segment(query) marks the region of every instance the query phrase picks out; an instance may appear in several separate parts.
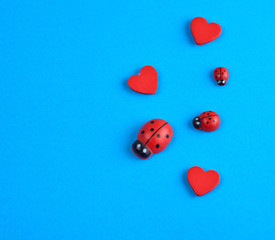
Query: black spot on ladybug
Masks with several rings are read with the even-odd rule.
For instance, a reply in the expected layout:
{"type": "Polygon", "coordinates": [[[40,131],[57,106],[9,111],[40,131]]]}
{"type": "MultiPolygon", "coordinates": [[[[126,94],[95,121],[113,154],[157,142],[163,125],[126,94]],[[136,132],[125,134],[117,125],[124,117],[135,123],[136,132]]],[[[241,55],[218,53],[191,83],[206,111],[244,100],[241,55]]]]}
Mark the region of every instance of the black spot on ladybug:
{"type": "Polygon", "coordinates": [[[157,137],[160,138],[162,136],[159,134],[157,134],[157,137]]]}
{"type": "Polygon", "coordinates": [[[223,72],[222,74],[224,74],[223,72]]]}
{"type": "Polygon", "coordinates": [[[141,134],[144,134],[144,129],[142,132],[141,130],[141,134]]]}
{"type": "Polygon", "coordinates": [[[211,120],[211,118],[208,119],[211,120]]]}
{"type": "Polygon", "coordinates": [[[166,138],[169,138],[169,135],[167,133],[166,138]]]}
{"type": "Polygon", "coordinates": [[[209,113],[206,114],[209,115],[209,113]]]}
{"type": "Polygon", "coordinates": [[[205,112],[202,113],[205,114],[205,112]]]}
{"type": "Polygon", "coordinates": [[[154,131],[154,128],[151,128],[150,131],[154,131]]]}
{"type": "Polygon", "coordinates": [[[215,120],[212,121],[215,122],[215,120]]]}
{"type": "Polygon", "coordinates": [[[151,124],[155,123],[153,122],[155,121],[151,121],[151,124]]]}
{"type": "Polygon", "coordinates": [[[156,148],[159,148],[159,144],[156,144],[156,148]]]}
{"type": "Polygon", "coordinates": [[[226,72],[225,69],[224,72],[226,72]]]}
{"type": "Polygon", "coordinates": [[[217,72],[216,70],[215,72],[217,72]]]}
{"type": "Polygon", "coordinates": [[[206,124],[209,124],[209,122],[206,122],[206,124]]]}

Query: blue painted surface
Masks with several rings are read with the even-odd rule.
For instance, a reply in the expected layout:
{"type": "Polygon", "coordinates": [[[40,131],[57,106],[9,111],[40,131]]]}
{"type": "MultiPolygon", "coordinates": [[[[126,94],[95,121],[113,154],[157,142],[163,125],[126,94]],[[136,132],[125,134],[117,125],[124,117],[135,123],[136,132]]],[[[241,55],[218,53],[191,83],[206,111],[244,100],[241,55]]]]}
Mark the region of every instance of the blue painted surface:
{"type": "Polygon", "coordinates": [[[274,1],[195,1],[63,1],[1,1],[0,31],[1,36],[0,79],[0,240],[29,239],[48,239],[141,240],[244,239],[274,239],[274,142],[274,98],[274,1]],[[174,138],[166,150],[146,161],[140,161],[131,151],[131,145],[142,125],[152,118],[162,118],[170,122],[174,130],[174,138]],[[214,169],[220,173],[221,182],[213,192],[199,198],[195,196],[186,179],[187,169],[198,164],[206,170],[214,169]],[[127,79],[148,64],[156,68],[160,76],[157,95],[147,96],[136,93],[128,88],[127,79]],[[197,16],[205,17],[209,22],[218,22],[222,28],[222,35],[214,42],[201,46],[195,45],[189,26],[192,19],[197,16]],[[192,118],[206,110],[214,110],[220,114],[222,123],[218,131],[211,133],[197,131],[192,128],[192,118]],[[212,75],[213,70],[220,66],[228,67],[230,74],[226,87],[217,86],[212,75]]]}

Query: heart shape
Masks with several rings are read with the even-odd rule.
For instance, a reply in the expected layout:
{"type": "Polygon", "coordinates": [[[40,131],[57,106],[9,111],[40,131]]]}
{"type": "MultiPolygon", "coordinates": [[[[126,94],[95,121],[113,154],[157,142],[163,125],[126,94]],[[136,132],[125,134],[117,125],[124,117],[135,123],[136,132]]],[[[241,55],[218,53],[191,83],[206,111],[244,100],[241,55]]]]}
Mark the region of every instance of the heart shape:
{"type": "Polygon", "coordinates": [[[188,170],[187,177],[189,183],[192,188],[196,194],[197,196],[201,196],[211,191],[219,184],[220,178],[219,173],[213,170],[210,170],[206,172],[200,167],[196,166],[194,166],[188,170]]]}
{"type": "Polygon", "coordinates": [[[208,23],[207,20],[201,17],[197,17],[193,19],[191,23],[191,31],[196,43],[196,44],[201,45],[205,44],[214,40],[220,36],[221,32],[221,28],[219,24],[215,23],[208,23]]]}
{"type": "Polygon", "coordinates": [[[128,84],[131,89],[137,92],[145,94],[155,94],[157,89],[158,79],[157,71],[152,66],[146,65],[148,66],[144,66],[140,71],[140,74],[131,76],[128,81],[128,84]]]}

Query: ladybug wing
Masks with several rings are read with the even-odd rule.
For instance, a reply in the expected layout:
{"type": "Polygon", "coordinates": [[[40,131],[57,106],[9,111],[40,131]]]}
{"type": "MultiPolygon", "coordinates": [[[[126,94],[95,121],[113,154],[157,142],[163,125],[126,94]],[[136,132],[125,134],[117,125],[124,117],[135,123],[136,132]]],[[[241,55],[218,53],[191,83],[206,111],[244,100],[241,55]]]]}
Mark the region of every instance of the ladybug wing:
{"type": "Polygon", "coordinates": [[[202,119],[210,116],[214,116],[218,115],[216,112],[212,111],[206,111],[204,112],[199,116],[201,120],[202,119]]]}
{"type": "Polygon", "coordinates": [[[211,121],[212,119],[212,123],[214,126],[215,130],[219,128],[220,124],[220,118],[218,115],[213,117],[212,117],[211,121]]]}
{"type": "Polygon", "coordinates": [[[161,119],[154,119],[147,122],[147,123],[142,126],[138,134],[138,138],[137,139],[141,141],[146,144],[147,144],[147,142],[152,136],[160,127],[166,123],[166,121],[161,119]]]}
{"type": "Polygon", "coordinates": [[[212,122],[211,118],[212,119],[211,117],[206,117],[202,119],[202,126],[203,130],[208,132],[211,131],[212,131],[213,126],[212,122]]]}
{"type": "Polygon", "coordinates": [[[199,115],[200,119],[202,119],[209,116],[209,115],[213,114],[213,111],[207,111],[203,112],[200,116],[199,115]]]}
{"type": "Polygon", "coordinates": [[[208,111],[206,112],[207,116],[218,116],[218,114],[216,112],[212,111],[208,111]],[[208,115],[208,113],[209,113],[209,114],[208,115]]]}
{"type": "Polygon", "coordinates": [[[148,142],[147,144],[150,149],[155,153],[158,153],[164,150],[170,142],[173,136],[173,131],[171,125],[167,122],[159,128],[154,134],[148,142]]]}
{"type": "Polygon", "coordinates": [[[220,120],[219,116],[215,115],[211,115],[213,116],[209,116],[202,119],[202,122],[203,130],[208,132],[213,131],[219,128],[220,124],[220,120]]]}
{"type": "Polygon", "coordinates": [[[221,68],[219,67],[220,68],[216,68],[214,72],[214,77],[216,81],[220,80],[221,78],[221,68]]]}
{"type": "Polygon", "coordinates": [[[221,78],[227,80],[229,76],[229,73],[227,69],[223,67],[220,68],[221,72],[221,78]]]}

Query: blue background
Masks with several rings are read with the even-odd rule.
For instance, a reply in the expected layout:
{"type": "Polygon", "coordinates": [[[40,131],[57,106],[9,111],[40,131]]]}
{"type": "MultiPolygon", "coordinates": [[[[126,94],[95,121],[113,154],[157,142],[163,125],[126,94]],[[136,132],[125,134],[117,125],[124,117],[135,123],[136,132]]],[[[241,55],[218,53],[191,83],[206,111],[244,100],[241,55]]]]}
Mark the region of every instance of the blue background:
{"type": "Polygon", "coordinates": [[[18,1],[2,0],[0,8],[1,59],[0,64],[0,240],[27,239],[87,239],[106,240],[229,239],[274,239],[274,159],[275,155],[274,138],[275,101],[274,66],[274,0],[254,1],[221,1],[213,0],[181,1],[125,1],[18,1]],[[163,118],[173,126],[174,136],[168,148],[146,161],[139,160],[131,151],[131,146],[142,124],[154,118],[163,118]],[[214,169],[220,173],[221,182],[213,192],[197,198],[185,179],[189,168],[196,165],[200,166],[207,170],[214,169]],[[158,92],[154,95],[144,95],[136,93],[127,86],[127,79],[146,65],[153,65],[159,73],[158,92]],[[213,42],[199,47],[195,44],[190,31],[190,21],[197,16],[202,16],[210,22],[218,22],[222,28],[222,35],[213,42]],[[216,132],[208,133],[195,130],[192,126],[192,118],[207,110],[213,110],[220,114],[222,124],[216,132]],[[213,70],[220,66],[227,67],[230,73],[228,83],[225,87],[219,87],[212,76],[213,70]]]}

